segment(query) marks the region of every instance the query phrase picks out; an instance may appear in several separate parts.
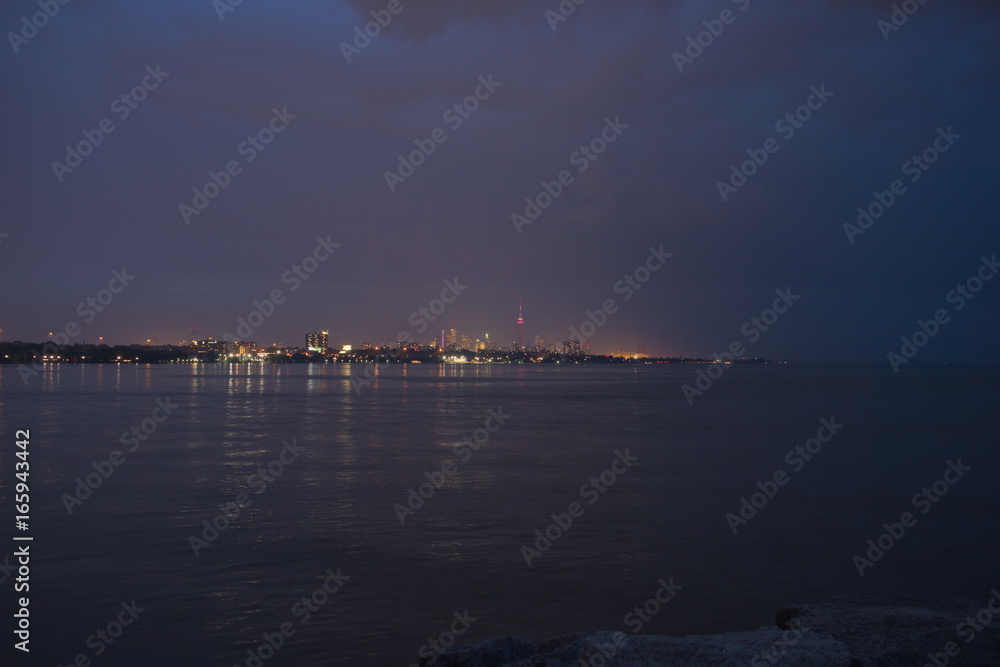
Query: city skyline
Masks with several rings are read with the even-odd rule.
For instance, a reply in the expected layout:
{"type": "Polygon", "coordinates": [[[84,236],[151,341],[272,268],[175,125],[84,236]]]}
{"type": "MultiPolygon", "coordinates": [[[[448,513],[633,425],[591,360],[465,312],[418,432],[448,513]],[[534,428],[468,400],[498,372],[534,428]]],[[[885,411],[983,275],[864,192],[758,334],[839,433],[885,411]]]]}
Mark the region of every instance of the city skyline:
{"type": "MultiPolygon", "coordinates": [[[[250,337],[243,337],[230,334],[197,336],[198,327],[189,327],[189,338],[160,341],[160,334],[155,334],[144,339],[124,341],[102,336],[89,344],[127,345],[136,344],[188,345],[204,341],[222,341],[236,343],[250,342],[263,347],[288,347],[318,351],[373,347],[394,347],[403,343],[398,337],[367,340],[340,340],[335,330],[328,328],[316,328],[299,334],[298,339],[304,339],[304,344],[298,345],[295,338],[263,339],[271,341],[265,344],[250,337]]],[[[481,349],[509,350],[528,349],[559,350],[567,341],[576,340],[571,331],[561,338],[534,333],[528,336],[532,343],[524,344],[524,334],[523,301],[518,301],[517,333],[512,341],[505,341],[502,335],[490,337],[489,332],[484,330],[481,334],[468,334],[451,320],[440,332],[440,341],[436,335],[425,341],[414,340],[411,342],[428,348],[436,344],[443,349],[457,349],[473,351],[481,349]]],[[[60,345],[88,344],[87,339],[68,335],[65,330],[58,332],[48,332],[49,338],[42,343],[53,341],[60,345]]],[[[248,334],[256,330],[245,318],[237,321],[236,331],[245,326],[249,326],[248,334]]],[[[642,343],[635,343],[633,347],[642,349],[643,354],[646,346],[642,343]]],[[[0,329],[0,342],[16,342],[1,337],[4,330],[0,329]]],[[[584,340],[578,342],[590,349],[592,345],[584,340]]],[[[29,343],[35,341],[19,341],[29,343]]]]}
{"type": "MultiPolygon", "coordinates": [[[[5,142],[8,214],[0,228],[0,279],[10,286],[0,316],[1,338],[37,341],[75,322],[74,341],[184,340],[192,327],[222,337],[280,290],[282,300],[251,334],[256,339],[296,341],[303,331],[327,327],[344,341],[384,341],[405,330],[420,342],[440,335],[440,322],[419,331],[409,318],[438,299],[449,281],[465,286],[439,317],[507,343],[518,340],[511,305],[524,300],[525,345],[537,334],[565,341],[571,329],[596,327],[587,342],[607,352],[645,344],[652,355],[709,354],[739,341],[752,355],[797,360],[889,362],[940,308],[951,320],[920,351],[920,360],[1000,361],[990,337],[1000,318],[995,282],[958,295],[1000,248],[989,167],[1000,143],[992,71],[997,58],[995,3],[921,4],[916,15],[891,20],[892,4],[820,0],[804,4],[791,21],[780,7],[726,1],[727,24],[716,9],[684,0],[637,0],[613,7],[589,3],[553,21],[535,3],[410,5],[362,49],[350,40],[378,7],[361,0],[314,8],[243,3],[220,16],[205,2],[175,3],[69,4],[0,63],[0,71],[18,94],[0,101],[12,128],[5,142]],[[748,322],[769,308],[777,289],[802,298],[767,331],[748,322]],[[948,75],[926,77],[942,65],[937,54],[948,54],[948,75]],[[398,67],[402,61],[423,74],[418,81],[398,67]],[[76,26],[103,25],[101,39],[76,26]],[[512,38],[520,48],[496,50],[512,38]],[[846,38],[855,55],[842,58],[846,38]]],[[[8,6],[0,14],[11,30],[22,25],[23,8],[8,6]]]]}

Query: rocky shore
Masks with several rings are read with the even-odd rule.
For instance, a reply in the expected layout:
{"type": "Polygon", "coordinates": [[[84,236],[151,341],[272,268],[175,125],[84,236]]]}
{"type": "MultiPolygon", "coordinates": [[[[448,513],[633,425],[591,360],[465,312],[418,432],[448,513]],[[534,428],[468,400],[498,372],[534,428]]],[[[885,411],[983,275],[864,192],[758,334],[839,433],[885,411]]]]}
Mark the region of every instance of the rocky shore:
{"type": "Polygon", "coordinates": [[[791,604],[777,610],[774,625],[752,631],[678,637],[627,634],[620,632],[578,632],[546,640],[537,645],[520,637],[497,638],[476,645],[453,648],[420,664],[444,667],[618,667],[648,665],[768,667],[774,665],[859,667],[908,666],[1000,666],[1000,593],[995,588],[986,602],[962,600],[882,600],[853,596],[840,596],[820,604],[791,604]]]}

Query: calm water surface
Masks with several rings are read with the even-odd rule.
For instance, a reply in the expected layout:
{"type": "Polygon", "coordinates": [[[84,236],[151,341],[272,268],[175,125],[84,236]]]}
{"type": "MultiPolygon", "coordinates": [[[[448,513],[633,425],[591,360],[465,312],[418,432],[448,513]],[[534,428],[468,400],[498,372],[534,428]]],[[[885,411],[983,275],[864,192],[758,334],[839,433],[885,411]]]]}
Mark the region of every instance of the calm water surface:
{"type": "Polygon", "coordinates": [[[25,386],[14,367],[0,367],[0,494],[5,522],[12,523],[15,430],[31,429],[32,664],[70,664],[79,652],[101,665],[242,665],[263,636],[288,622],[296,631],[265,665],[409,665],[423,644],[449,628],[455,611],[476,619],[459,644],[515,633],[536,641],[575,630],[629,630],[624,616],[656,593],[658,579],[671,577],[684,588],[642,629],[648,634],[685,634],[749,629],[771,623],[776,606],[848,594],[985,599],[1000,582],[998,525],[1000,466],[995,425],[1000,388],[998,369],[940,367],[893,373],[879,368],[734,367],[690,407],[680,389],[695,378],[696,366],[393,366],[357,394],[349,383],[361,367],[279,365],[54,366],[25,386]],[[862,578],[851,560],[911,505],[912,496],[941,477],[951,459],[973,468],[862,578]],[[792,478],[735,536],[724,516],[781,468],[792,478]],[[585,513],[528,568],[520,548],[576,500],[585,513]],[[393,507],[451,458],[458,469],[402,526],[393,507]],[[116,448],[126,459],[70,516],[63,497],[116,448]],[[244,492],[252,502],[196,557],[188,539],[244,492]],[[798,473],[785,460],[786,453],[815,435],[823,417],[845,425],[798,473]],[[118,439],[168,398],[180,407],[131,453],[118,439]],[[306,621],[291,608],[336,569],[350,579],[306,621]],[[590,505],[579,490],[627,450],[639,460],[590,505]],[[92,634],[116,618],[124,600],[146,609],[99,657],[92,634]],[[510,418],[464,463],[452,448],[500,408],[510,418]],[[263,488],[256,475],[293,439],[303,451],[263,488]]]}

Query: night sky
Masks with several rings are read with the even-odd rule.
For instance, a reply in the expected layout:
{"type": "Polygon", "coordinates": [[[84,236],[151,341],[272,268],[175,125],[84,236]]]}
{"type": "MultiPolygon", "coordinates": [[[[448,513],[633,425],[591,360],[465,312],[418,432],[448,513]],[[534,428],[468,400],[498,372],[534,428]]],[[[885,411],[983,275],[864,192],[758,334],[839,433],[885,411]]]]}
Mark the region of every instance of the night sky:
{"type": "Polygon", "coordinates": [[[537,334],[561,342],[609,298],[616,310],[588,341],[599,354],[645,346],[650,354],[708,356],[742,340],[749,355],[791,360],[880,362],[940,309],[949,317],[914,361],[999,361],[1000,280],[985,283],[972,300],[952,294],[1000,251],[996,155],[1000,146],[1000,6],[995,2],[904,1],[914,13],[893,25],[891,1],[587,1],[563,17],[558,2],[426,0],[370,2],[245,1],[234,7],[212,0],[69,2],[36,31],[21,20],[42,11],[38,3],[19,0],[0,9],[5,41],[2,147],[4,214],[0,221],[1,339],[41,342],[74,321],[81,329],[71,342],[178,342],[191,337],[221,337],[278,288],[285,300],[250,338],[302,345],[304,332],[329,328],[331,345],[393,342],[402,330],[424,344],[446,327],[508,345],[517,338],[517,302],[523,301],[527,343],[537,334]],[[409,321],[454,279],[468,288],[422,333],[409,321]],[[772,305],[780,288],[800,298],[752,341],[743,324],[772,305]],[[629,299],[614,287],[661,247],[671,255],[629,299]],[[563,173],[568,185],[529,225],[511,220],[563,173]],[[298,285],[286,272],[314,253],[318,237],[340,246],[298,285]],[[135,278],[98,313],[82,308],[122,268],[135,278]],[[182,212],[229,162],[234,174],[198,214],[182,212]],[[386,178],[418,142],[435,150],[406,179],[386,178]],[[894,202],[864,230],[844,229],[878,198],[894,202]],[[392,18],[367,45],[355,35],[374,9],[392,18]],[[719,187],[753,155],[767,157],[739,187],[719,187]],[[911,163],[938,140],[934,164],[911,163]],[[66,156],[83,141],[85,157],[66,156]],[[593,141],[600,155],[577,152],[593,141]],[[462,115],[453,108],[473,95],[462,115]]]}

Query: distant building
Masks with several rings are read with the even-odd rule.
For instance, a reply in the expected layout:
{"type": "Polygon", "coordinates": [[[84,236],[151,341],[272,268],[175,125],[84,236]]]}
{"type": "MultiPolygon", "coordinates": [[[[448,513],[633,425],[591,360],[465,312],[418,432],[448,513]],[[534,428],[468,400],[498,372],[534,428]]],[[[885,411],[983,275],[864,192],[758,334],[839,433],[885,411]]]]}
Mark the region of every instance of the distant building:
{"type": "Polygon", "coordinates": [[[325,351],[328,347],[328,331],[324,330],[324,331],[308,333],[305,335],[306,348],[312,351],[321,352],[325,351]]]}
{"type": "Polygon", "coordinates": [[[252,341],[237,341],[234,345],[234,353],[238,356],[255,356],[259,350],[259,349],[256,343],[252,341]]]}
{"type": "Polygon", "coordinates": [[[222,341],[214,339],[193,340],[193,346],[196,352],[202,354],[212,352],[225,356],[235,353],[235,347],[233,343],[228,341],[222,341]]]}
{"type": "Polygon", "coordinates": [[[569,355],[579,355],[583,354],[583,350],[580,342],[576,341],[563,341],[563,353],[569,355]]]}

